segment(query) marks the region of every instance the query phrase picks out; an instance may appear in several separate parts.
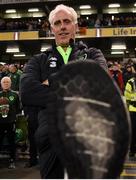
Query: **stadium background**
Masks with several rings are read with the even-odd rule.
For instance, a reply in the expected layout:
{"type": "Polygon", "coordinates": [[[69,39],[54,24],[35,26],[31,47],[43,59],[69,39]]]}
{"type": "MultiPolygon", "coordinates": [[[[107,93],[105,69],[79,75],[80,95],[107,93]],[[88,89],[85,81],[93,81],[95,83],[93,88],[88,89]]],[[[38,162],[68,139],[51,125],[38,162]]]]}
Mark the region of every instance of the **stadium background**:
{"type": "MultiPolygon", "coordinates": [[[[31,56],[45,50],[49,47],[52,42],[54,38],[50,31],[47,27],[43,25],[46,21],[51,10],[58,4],[62,3],[73,7],[77,11],[79,20],[79,30],[77,33],[77,40],[83,40],[89,46],[100,48],[104,54],[107,60],[112,61],[125,61],[132,58],[135,63],[136,59],[136,47],[135,43],[136,37],[136,5],[134,0],[127,1],[127,0],[86,0],[18,0],[0,0],[0,62],[4,62],[8,64],[12,63],[16,63],[23,64],[28,61],[31,56]],[[110,3],[114,3],[118,7],[109,7],[110,3]],[[87,9],[86,8],[80,9],[82,5],[89,5],[87,9]],[[5,12],[8,10],[12,10],[12,12],[5,12]],[[27,26],[21,26],[22,24],[27,26]],[[102,22],[98,21],[102,20],[102,22]],[[103,20],[107,20],[106,22],[103,20]]],[[[20,164],[16,170],[11,172],[6,169],[0,169],[0,178],[39,178],[39,172],[36,168],[29,170],[31,169],[24,170],[20,164]]],[[[135,170],[136,165],[135,162],[128,164],[126,161],[125,168],[121,176],[121,177],[126,178],[132,178],[136,177],[135,170]]]]}
{"type": "Polygon", "coordinates": [[[45,50],[51,43],[53,39],[52,34],[47,32],[43,29],[42,24],[45,22],[43,21],[48,19],[48,15],[51,10],[58,4],[63,3],[72,6],[77,11],[79,19],[83,19],[85,21],[93,21],[94,24],[97,20],[98,25],[93,24],[89,22],[89,25],[83,22],[80,27],[77,36],[78,39],[85,41],[87,45],[96,47],[101,49],[105,56],[109,60],[123,60],[126,58],[135,58],[136,52],[135,48],[136,30],[136,18],[135,11],[136,13],[135,1],[112,1],[100,0],[102,1],[96,0],[95,1],[89,0],[80,0],[76,1],[66,0],[61,1],[45,0],[37,0],[33,1],[29,0],[6,0],[8,1],[2,0],[0,2],[0,22],[4,20],[7,26],[5,29],[1,28],[1,22],[0,25],[0,61],[10,63],[19,62],[23,63],[27,61],[34,54],[38,53],[42,50],[45,50]],[[115,21],[114,24],[110,24],[104,23],[99,26],[99,21],[96,19],[102,20],[108,18],[115,21]],[[23,28],[15,27],[16,22],[22,22],[27,24],[27,27],[23,28]],[[15,48],[17,46],[19,53],[14,52],[7,52],[9,48],[15,48]],[[121,50],[119,46],[117,49],[112,50],[112,45],[120,45],[120,44],[124,46],[121,50]],[[116,7],[108,8],[109,4],[113,3],[120,7],[116,7]],[[88,9],[80,9],[82,5],[89,5],[88,9]],[[5,12],[10,9],[15,10],[12,12],[5,12]],[[127,22],[121,22],[123,18],[123,20],[127,22]],[[36,27],[35,23],[39,23],[36,27]],[[24,53],[21,57],[20,53],[24,53]]]}

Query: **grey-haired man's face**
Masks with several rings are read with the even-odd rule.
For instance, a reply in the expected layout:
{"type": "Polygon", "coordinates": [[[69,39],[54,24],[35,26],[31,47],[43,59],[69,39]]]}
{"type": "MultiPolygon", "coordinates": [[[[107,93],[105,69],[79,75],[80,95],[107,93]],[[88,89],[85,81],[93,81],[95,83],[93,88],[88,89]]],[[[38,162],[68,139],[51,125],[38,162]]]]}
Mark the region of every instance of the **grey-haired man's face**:
{"type": "Polygon", "coordinates": [[[7,90],[10,89],[11,85],[11,80],[7,78],[3,78],[5,79],[2,79],[1,84],[3,90],[7,90]]]}
{"type": "Polygon", "coordinates": [[[75,35],[78,27],[77,24],[75,24],[73,20],[71,15],[68,13],[63,11],[59,11],[55,16],[53,20],[53,25],[50,27],[52,28],[52,32],[53,32],[55,36],[55,40],[57,45],[65,46],[69,44],[69,40],[72,38],[73,39],[75,39],[75,35]]]}

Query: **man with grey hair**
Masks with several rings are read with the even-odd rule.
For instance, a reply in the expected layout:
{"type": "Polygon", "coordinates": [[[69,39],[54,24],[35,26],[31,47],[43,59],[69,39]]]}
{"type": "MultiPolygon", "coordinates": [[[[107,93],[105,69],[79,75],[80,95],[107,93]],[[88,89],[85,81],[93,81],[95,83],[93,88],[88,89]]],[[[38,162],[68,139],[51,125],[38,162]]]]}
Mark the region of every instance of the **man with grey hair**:
{"type": "Polygon", "coordinates": [[[20,105],[19,98],[18,94],[12,90],[11,89],[11,78],[6,76],[1,79],[1,86],[2,90],[0,92],[0,149],[2,145],[2,140],[4,139],[5,133],[6,132],[7,137],[9,145],[9,153],[10,157],[9,162],[9,167],[10,169],[14,169],[15,167],[16,149],[15,138],[15,128],[16,114],[18,114],[20,109],[19,110],[20,105]]]}
{"type": "MultiPolygon", "coordinates": [[[[82,42],[75,42],[76,33],[78,29],[77,18],[77,14],[73,8],[61,4],[55,7],[55,9],[51,11],[49,16],[49,20],[51,27],[52,32],[55,37],[55,45],[53,45],[51,49],[43,53],[36,55],[30,59],[25,68],[21,80],[20,92],[23,105],[29,107],[34,107],[41,108],[38,115],[39,125],[36,134],[37,144],[39,151],[39,161],[40,167],[41,177],[47,179],[51,178],[52,179],[64,179],[64,168],[58,156],[53,148],[49,138],[48,117],[47,107],[50,101],[54,101],[54,98],[52,99],[48,96],[52,87],[53,82],[55,81],[54,76],[57,72],[59,72],[71,62],[76,60],[78,62],[83,62],[82,60],[90,59],[90,61],[94,62],[100,68],[100,72],[107,74],[105,70],[107,70],[107,66],[106,61],[101,51],[95,48],[89,48],[82,42]]],[[[57,109],[57,105],[53,107],[57,109]]],[[[101,76],[97,77],[101,79],[101,76]]],[[[70,70],[68,73],[71,74],[70,70]]],[[[81,68],[81,73],[83,71],[81,68]]],[[[92,70],[86,72],[94,71],[92,70]]],[[[80,67],[82,68],[82,64],[80,67]]]]}

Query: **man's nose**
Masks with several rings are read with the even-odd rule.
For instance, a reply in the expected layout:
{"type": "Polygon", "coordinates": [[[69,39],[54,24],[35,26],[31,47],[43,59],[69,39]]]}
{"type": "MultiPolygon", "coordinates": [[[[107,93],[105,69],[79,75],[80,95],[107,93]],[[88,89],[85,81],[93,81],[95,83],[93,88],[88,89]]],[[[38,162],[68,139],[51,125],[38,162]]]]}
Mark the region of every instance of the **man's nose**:
{"type": "Polygon", "coordinates": [[[66,29],[65,24],[63,21],[61,24],[61,29],[66,29]]]}

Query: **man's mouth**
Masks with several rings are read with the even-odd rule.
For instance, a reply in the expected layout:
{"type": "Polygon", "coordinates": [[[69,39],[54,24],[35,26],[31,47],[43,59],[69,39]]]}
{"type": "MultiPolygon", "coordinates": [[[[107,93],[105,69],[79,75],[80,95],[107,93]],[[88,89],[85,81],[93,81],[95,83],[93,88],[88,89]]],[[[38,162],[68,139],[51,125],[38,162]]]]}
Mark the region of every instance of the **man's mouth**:
{"type": "Polygon", "coordinates": [[[58,34],[61,36],[65,36],[70,34],[68,33],[63,33],[65,32],[58,34]]]}

